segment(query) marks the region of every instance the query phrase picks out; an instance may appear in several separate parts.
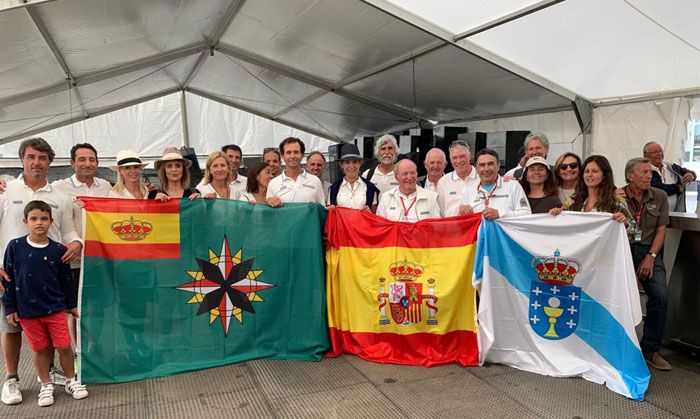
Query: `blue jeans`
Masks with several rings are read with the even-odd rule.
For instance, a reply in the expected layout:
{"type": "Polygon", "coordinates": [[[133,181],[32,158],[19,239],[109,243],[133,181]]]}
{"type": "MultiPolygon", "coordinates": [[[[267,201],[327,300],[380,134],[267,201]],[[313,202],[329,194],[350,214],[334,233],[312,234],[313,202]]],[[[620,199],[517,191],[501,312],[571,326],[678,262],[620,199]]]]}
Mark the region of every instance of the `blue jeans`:
{"type": "MultiPolygon", "coordinates": [[[[663,254],[661,251],[655,259],[652,274],[650,278],[641,281],[642,286],[647,296],[646,314],[643,331],[643,335],[640,345],[643,353],[651,353],[660,351],[666,322],[667,314],[667,308],[668,292],[665,267],[663,261],[663,254]]],[[[639,265],[646,256],[650,249],[650,245],[636,244],[631,244],[632,255],[635,269],[637,269],[639,265]]]]}

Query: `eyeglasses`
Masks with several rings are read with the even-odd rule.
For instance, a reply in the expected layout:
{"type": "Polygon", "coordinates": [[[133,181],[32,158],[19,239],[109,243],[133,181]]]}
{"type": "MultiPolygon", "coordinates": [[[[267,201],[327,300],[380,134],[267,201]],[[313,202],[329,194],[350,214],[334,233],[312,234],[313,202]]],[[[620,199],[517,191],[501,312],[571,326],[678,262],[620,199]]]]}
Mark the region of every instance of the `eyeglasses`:
{"type": "Polygon", "coordinates": [[[263,149],[263,154],[265,154],[269,152],[274,152],[279,153],[279,150],[275,147],[268,147],[263,149]]]}
{"type": "Polygon", "coordinates": [[[558,168],[560,169],[558,170],[565,170],[568,168],[572,169],[576,169],[579,168],[579,163],[577,162],[573,162],[568,164],[564,163],[560,164],[558,168]]]}

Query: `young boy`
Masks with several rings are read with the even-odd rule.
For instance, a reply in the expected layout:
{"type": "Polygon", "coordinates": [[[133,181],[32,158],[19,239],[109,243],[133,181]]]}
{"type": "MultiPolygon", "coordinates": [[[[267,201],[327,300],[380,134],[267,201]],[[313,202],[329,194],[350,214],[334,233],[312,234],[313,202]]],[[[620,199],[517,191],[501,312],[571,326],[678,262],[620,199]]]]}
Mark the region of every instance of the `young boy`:
{"type": "Polygon", "coordinates": [[[21,325],[31,349],[34,353],[34,362],[41,384],[38,402],[38,406],[48,406],[54,403],[53,386],[49,379],[49,369],[53,359],[54,347],[59,354],[60,363],[67,376],[65,390],[76,399],[82,399],[88,396],[86,388],[75,378],[72,347],[65,310],[78,318],[75,294],[71,291],[72,281],[71,271],[68,264],[62,263],[61,258],[66,251],[66,247],[48,238],[49,227],[53,221],[51,207],[43,201],[34,200],[28,203],[24,209],[24,222],[27,226],[29,235],[11,240],[5,252],[4,266],[10,280],[5,282],[5,292],[2,298],[8,322],[13,325],[21,325]]]}

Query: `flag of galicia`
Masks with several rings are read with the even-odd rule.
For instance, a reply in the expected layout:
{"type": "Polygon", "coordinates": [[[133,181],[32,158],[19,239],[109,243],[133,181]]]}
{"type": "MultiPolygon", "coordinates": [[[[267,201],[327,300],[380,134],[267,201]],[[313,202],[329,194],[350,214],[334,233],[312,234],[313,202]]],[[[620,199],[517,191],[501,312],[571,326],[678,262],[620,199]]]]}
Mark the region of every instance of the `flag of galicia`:
{"type": "Polygon", "coordinates": [[[643,400],[650,376],[640,349],[634,326],[642,320],[635,273],[624,226],[610,219],[609,214],[566,212],[559,216],[537,215],[483,222],[479,235],[474,282],[481,287],[479,313],[480,360],[509,365],[519,369],[558,377],[577,376],[605,385],[613,391],[637,400],[643,400]]]}

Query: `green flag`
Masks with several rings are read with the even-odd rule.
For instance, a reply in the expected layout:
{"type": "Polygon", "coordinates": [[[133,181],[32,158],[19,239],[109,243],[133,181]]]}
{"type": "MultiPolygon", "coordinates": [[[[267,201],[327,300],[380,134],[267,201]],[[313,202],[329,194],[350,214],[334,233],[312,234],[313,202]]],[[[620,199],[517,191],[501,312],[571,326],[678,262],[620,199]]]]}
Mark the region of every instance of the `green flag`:
{"type": "Polygon", "coordinates": [[[319,360],[328,347],[321,239],[325,210],[318,205],[288,204],[278,208],[227,200],[172,200],[166,203],[133,200],[87,199],[86,203],[85,252],[80,293],[79,370],[83,383],[119,382],[162,376],[260,358],[307,360],[319,360]]]}

